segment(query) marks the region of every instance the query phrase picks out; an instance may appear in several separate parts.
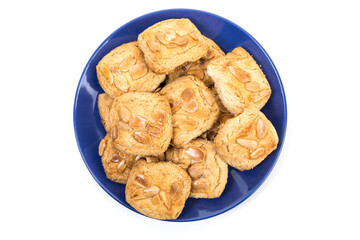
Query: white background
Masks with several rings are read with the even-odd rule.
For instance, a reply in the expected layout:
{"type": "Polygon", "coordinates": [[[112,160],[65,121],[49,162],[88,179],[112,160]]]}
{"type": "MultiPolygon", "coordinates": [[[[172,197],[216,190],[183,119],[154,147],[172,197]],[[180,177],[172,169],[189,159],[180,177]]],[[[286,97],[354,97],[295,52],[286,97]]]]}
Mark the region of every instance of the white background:
{"type": "Polygon", "coordinates": [[[0,53],[1,103],[0,239],[120,239],[124,238],[143,239],[226,239],[230,238],[243,239],[359,239],[360,212],[359,181],[360,159],[359,152],[360,120],[359,115],[360,93],[359,89],[360,21],[359,8],[354,1],[302,1],[298,3],[291,1],[175,1],[119,1],[106,1],[0,1],[0,53]],[[82,71],[91,55],[104,39],[119,27],[132,19],[149,12],[174,7],[194,8],[212,12],[222,16],[240,25],[257,39],[272,58],[282,78],[288,102],[288,126],[285,144],[278,162],[266,182],[247,200],[229,212],[207,220],[187,223],[174,223],[152,220],[126,209],[104,192],[91,176],[83,163],[76,144],[73,128],[73,103],[77,85],[82,71]]]}

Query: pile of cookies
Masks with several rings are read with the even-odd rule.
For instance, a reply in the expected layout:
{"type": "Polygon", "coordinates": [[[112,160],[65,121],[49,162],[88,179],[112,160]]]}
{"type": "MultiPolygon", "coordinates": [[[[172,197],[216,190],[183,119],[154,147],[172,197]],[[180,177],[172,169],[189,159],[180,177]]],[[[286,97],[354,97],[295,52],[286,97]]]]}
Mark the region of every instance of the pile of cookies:
{"type": "Polygon", "coordinates": [[[242,171],[252,169],[261,162],[277,147],[278,137],[273,125],[260,110],[270,98],[271,89],[267,80],[262,71],[250,54],[240,47],[226,54],[211,40],[204,36],[189,19],[171,19],[154,24],[140,34],[137,41],[124,44],[114,49],[99,62],[96,68],[98,80],[105,93],[98,95],[98,106],[101,119],[107,133],[99,145],[99,152],[106,175],[110,180],[126,185],[126,201],[138,211],[148,216],[159,219],[176,219],[181,213],[188,197],[197,198],[216,198],[221,195],[227,182],[228,172],[228,164],[242,171]]]}

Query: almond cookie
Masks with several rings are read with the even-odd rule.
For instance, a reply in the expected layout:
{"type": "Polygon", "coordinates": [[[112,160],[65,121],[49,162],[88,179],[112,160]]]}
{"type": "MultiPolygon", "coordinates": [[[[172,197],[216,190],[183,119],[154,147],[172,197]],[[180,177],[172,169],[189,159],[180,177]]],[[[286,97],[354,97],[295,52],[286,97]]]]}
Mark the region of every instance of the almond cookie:
{"type": "Polygon", "coordinates": [[[265,115],[258,110],[253,108],[246,108],[241,114],[233,118],[227,120],[226,123],[222,125],[214,141],[216,146],[217,151],[228,164],[242,171],[252,169],[264,160],[272,151],[276,149],[279,140],[276,131],[271,122],[267,119],[265,115]]]}
{"type": "Polygon", "coordinates": [[[131,169],[135,163],[136,155],[127,154],[123,152],[118,150],[112,146],[112,142],[111,137],[109,132],[101,141],[99,145],[99,154],[101,158],[105,173],[107,178],[115,182],[122,183],[126,183],[131,169]]]}
{"type": "Polygon", "coordinates": [[[110,97],[105,93],[98,95],[98,105],[99,113],[101,120],[102,123],[106,131],[109,131],[110,129],[110,111],[112,107],[113,99],[110,97]]]}
{"type": "Polygon", "coordinates": [[[109,132],[101,141],[99,145],[99,154],[101,158],[105,173],[107,178],[115,182],[126,184],[130,171],[134,165],[138,160],[143,159],[148,162],[156,162],[164,160],[164,154],[157,156],[145,156],[128,154],[117,149],[112,146],[111,134],[109,132]]]}
{"type": "Polygon", "coordinates": [[[106,93],[112,97],[115,97],[127,92],[153,92],[165,78],[167,76],[157,74],[147,67],[142,51],[138,48],[138,43],[136,41],[124,44],[114,49],[101,60],[96,67],[97,75],[100,85],[106,93]]]}
{"type": "Polygon", "coordinates": [[[169,162],[147,163],[144,161],[139,161],[133,168],[128,179],[125,191],[126,201],[139,212],[150,217],[160,219],[176,219],[182,211],[186,200],[190,194],[191,184],[191,180],[185,170],[174,164],[169,162]]]}
{"type": "Polygon", "coordinates": [[[219,110],[214,98],[214,97],[204,83],[194,77],[194,76],[189,75],[187,76],[181,77],[166,85],[159,93],[163,95],[169,100],[173,116],[172,118],[173,132],[173,138],[172,143],[177,147],[184,145],[200,135],[211,127],[219,116],[219,110]]]}
{"type": "Polygon", "coordinates": [[[158,155],[165,152],[168,147],[172,137],[171,112],[170,106],[167,99],[157,93],[150,93],[133,92],[129,93],[126,93],[114,99],[113,106],[110,113],[111,127],[111,134],[114,147],[129,154],[158,155]]]}
{"type": "Polygon", "coordinates": [[[198,61],[194,62],[190,62],[180,67],[179,67],[169,74],[166,79],[166,83],[169,83],[175,80],[176,78],[187,75],[192,75],[204,82],[209,88],[213,83],[212,79],[210,77],[207,73],[206,71],[207,65],[211,62],[209,61],[225,55],[223,51],[210,39],[204,36],[205,39],[207,44],[208,44],[209,48],[205,56],[201,57],[198,61]]]}
{"type": "Polygon", "coordinates": [[[190,197],[197,198],[216,198],[221,195],[227,182],[228,172],[228,167],[227,165],[216,152],[215,145],[213,142],[201,139],[196,139],[180,148],[169,148],[166,153],[166,159],[177,164],[187,171],[192,180],[192,185],[190,197]]]}
{"type": "Polygon", "coordinates": [[[208,65],[207,70],[208,75],[211,77],[215,84],[216,89],[222,102],[227,109],[233,114],[241,113],[246,107],[250,106],[260,110],[266,103],[270,97],[271,93],[271,88],[265,76],[260,68],[250,54],[240,47],[238,47],[224,57],[220,57],[214,60],[208,65]]]}
{"type": "Polygon", "coordinates": [[[196,61],[207,54],[208,46],[204,38],[194,24],[188,19],[183,18],[181,19],[170,19],[155,24],[143,31],[138,37],[139,48],[144,52],[145,59],[147,64],[154,72],[167,74],[187,62],[192,62],[196,61]]]}

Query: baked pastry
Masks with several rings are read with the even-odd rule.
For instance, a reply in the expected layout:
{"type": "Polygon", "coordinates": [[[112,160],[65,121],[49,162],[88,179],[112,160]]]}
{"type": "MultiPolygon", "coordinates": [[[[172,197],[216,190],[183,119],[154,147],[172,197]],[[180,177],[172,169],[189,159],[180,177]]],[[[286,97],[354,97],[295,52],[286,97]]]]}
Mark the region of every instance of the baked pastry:
{"type": "Polygon", "coordinates": [[[107,178],[115,182],[126,184],[130,171],[136,162],[141,159],[145,160],[147,162],[157,162],[165,160],[163,153],[159,156],[148,156],[136,155],[128,154],[117,149],[112,146],[111,134],[107,132],[107,135],[100,142],[98,151],[101,158],[105,173],[107,178]]]}
{"type": "Polygon", "coordinates": [[[101,120],[102,123],[106,131],[109,131],[110,129],[111,124],[110,121],[110,112],[112,105],[113,101],[114,100],[105,93],[98,95],[98,105],[99,113],[101,120]]]}
{"type": "Polygon", "coordinates": [[[160,92],[160,94],[165,96],[170,103],[173,117],[172,116],[173,132],[173,137],[172,144],[178,147],[184,145],[200,135],[211,127],[219,116],[219,110],[214,98],[209,89],[205,85],[205,84],[191,75],[181,77],[166,85],[160,92]]]}
{"type": "Polygon", "coordinates": [[[192,62],[196,61],[205,55],[206,55],[208,48],[204,38],[194,24],[188,19],[183,18],[181,19],[169,19],[155,24],[143,31],[138,37],[139,48],[144,52],[145,59],[147,64],[154,72],[167,74],[187,62],[192,62]]]}
{"type": "Polygon", "coordinates": [[[155,24],[145,30],[138,36],[138,40],[124,44],[114,49],[100,60],[96,68],[98,80],[105,93],[98,95],[98,107],[101,120],[107,133],[99,145],[99,153],[107,178],[118,183],[126,183],[125,194],[126,201],[139,212],[153,218],[162,219],[177,219],[181,213],[188,197],[199,198],[216,198],[222,195],[227,183],[228,173],[228,164],[242,171],[252,169],[263,161],[277,146],[279,141],[275,128],[260,110],[270,98],[271,89],[265,75],[250,54],[240,47],[225,55],[216,43],[203,35],[189,19],[169,19],[155,24]],[[166,77],[166,85],[162,84],[166,77]]]}
{"type": "Polygon", "coordinates": [[[222,102],[227,109],[233,114],[241,113],[246,107],[250,106],[260,110],[266,103],[270,97],[271,93],[271,88],[265,76],[260,68],[250,54],[240,47],[238,47],[224,57],[220,57],[210,62],[207,68],[207,72],[214,82],[217,91],[222,102]]]}
{"type": "Polygon", "coordinates": [[[99,145],[99,152],[106,176],[109,179],[115,182],[121,183],[126,184],[131,169],[135,163],[136,155],[127,154],[123,152],[118,150],[112,146],[112,142],[110,134],[108,132],[104,139],[102,139],[99,145]]]}
{"type": "Polygon", "coordinates": [[[139,212],[150,217],[160,219],[176,219],[183,210],[185,202],[189,195],[191,187],[191,180],[185,170],[178,166],[170,162],[148,163],[142,160],[137,162],[130,173],[125,191],[126,201],[139,212]]]}
{"type": "Polygon", "coordinates": [[[126,183],[131,169],[135,163],[136,155],[127,154],[123,152],[118,150],[112,146],[112,142],[110,134],[108,132],[104,139],[102,139],[99,145],[99,154],[101,158],[105,173],[107,178],[113,181],[120,183],[126,183]]]}
{"type": "Polygon", "coordinates": [[[126,93],[114,99],[113,105],[110,114],[111,126],[111,134],[114,147],[128,154],[159,155],[165,152],[168,147],[172,137],[171,112],[170,106],[167,99],[157,93],[152,93],[133,92],[129,93],[126,93]]]}
{"type": "Polygon", "coordinates": [[[277,148],[278,141],[279,141],[276,130],[266,116],[258,110],[253,108],[246,108],[241,114],[231,119],[228,119],[221,127],[214,141],[216,146],[217,151],[228,164],[242,171],[252,169],[264,160],[271,152],[277,148]]]}
{"type": "Polygon", "coordinates": [[[187,75],[192,75],[202,81],[209,87],[214,84],[213,83],[213,82],[209,75],[208,75],[206,71],[207,65],[211,62],[209,61],[225,55],[223,51],[219,48],[219,46],[210,39],[204,36],[205,40],[208,45],[209,48],[205,56],[201,57],[198,61],[192,62],[187,63],[182,66],[179,67],[169,74],[167,75],[166,79],[166,83],[169,83],[175,80],[176,78],[187,75]]]}
{"type": "Polygon", "coordinates": [[[96,67],[98,80],[100,85],[106,93],[112,97],[115,97],[127,92],[152,92],[158,87],[160,83],[164,81],[166,76],[163,74],[157,74],[147,67],[142,53],[138,46],[138,43],[136,41],[124,44],[114,49],[109,53],[103,57],[96,67]]]}
{"type": "Polygon", "coordinates": [[[195,139],[184,146],[180,148],[169,148],[166,153],[166,159],[177,164],[187,171],[192,180],[192,186],[190,194],[190,197],[197,198],[216,198],[221,195],[227,182],[228,172],[228,167],[227,165],[216,152],[215,145],[213,142],[201,139],[195,139]]]}

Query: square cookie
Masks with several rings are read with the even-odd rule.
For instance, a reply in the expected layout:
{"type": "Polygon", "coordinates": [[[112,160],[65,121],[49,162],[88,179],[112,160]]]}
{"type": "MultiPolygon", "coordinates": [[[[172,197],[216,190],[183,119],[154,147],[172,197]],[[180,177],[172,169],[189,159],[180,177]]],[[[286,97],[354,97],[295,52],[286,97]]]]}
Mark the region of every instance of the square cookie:
{"type": "Polygon", "coordinates": [[[179,216],[183,209],[190,192],[191,184],[191,180],[185,170],[178,166],[170,162],[147,163],[144,161],[139,161],[133,168],[129,176],[125,191],[126,201],[139,212],[150,217],[160,219],[175,219],[179,216]]]}
{"type": "Polygon", "coordinates": [[[166,76],[163,74],[157,74],[147,67],[142,51],[138,48],[138,43],[136,41],[124,44],[114,49],[109,53],[103,57],[96,67],[98,80],[100,85],[107,94],[112,97],[116,97],[127,92],[152,92],[158,87],[160,83],[164,81],[166,76]]]}
{"type": "Polygon", "coordinates": [[[208,46],[204,38],[194,24],[188,19],[183,18],[181,19],[170,19],[155,24],[143,31],[138,37],[139,48],[144,52],[146,62],[153,71],[159,73],[170,73],[171,71],[187,62],[194,62],[207,54],[208,46]]]}
{"type": "Polygon", "coordinates": [[[159,155],[165,152],[168,147],[172,137],[171,112],[170,106],[167,99],[157,93],[150,93],[132,92],[130,93],[126,93],[114,99],[113,105],[110,113],[111,127],[111,134],[114,147],[128,154],[155,155],[159,155]]]}
{"type": "Polygon", "coordinates": [[[270,97],[271,93],[271,88],[265,76],[260,68],[253,58],[243,48],[239,47],[224,56],[225,57],[220,57],[214,60],[208,65],[207,70],[208,75],[211,77],[215,84],[216,89],[222,102],[227,109],[233,114],[241,113],[246,107],[253,107],[260,110],[266,103],[270,97]]]}
{"type": "Polygon", "coordinates": [[[241,114],[233,118],[227,120],[225,123],[221,125],[220,129],[214,141],[217,151],[228,164],[242,171],[252,169],[264,160],[271,152],[277,148],[278,141],[279,141],[277,133],[271,122],[267,119],[265,115],[258,110],[253,108],[246,108],[241,114]]]}
{"type": "Polygon", "coordinates": [[[170,103],[172,112],[173,137],[172,144],[177,147],[184,145],[200,135],[211,127],[219,116],[219,110],[214,97],[210,91],[205,85],[205,84],[191,75],[187,76],[181,77],[166,85],[160,92],[160,94],[165,96],[170,103]]]}
{"type": "Polygon", "coordinates": [[[190,197],[197,198],[216,198],[221,195],[227,182],[228,174],[228,167],[227,165],[216,152],[215,145],[213,142],[201,139],[195,139],[184,146],[180,148],[169,148],[166,153],[166,158],[167,160],[177,164],[187,171],[192,180],[192,186],[190,194],[190,197]]]}

